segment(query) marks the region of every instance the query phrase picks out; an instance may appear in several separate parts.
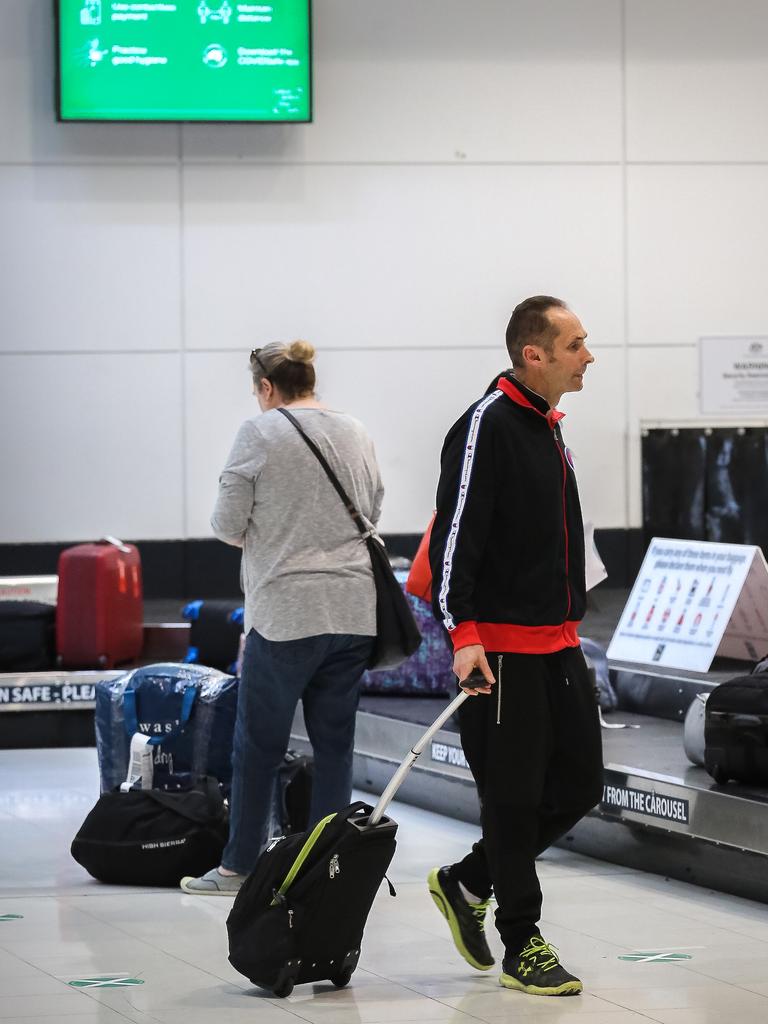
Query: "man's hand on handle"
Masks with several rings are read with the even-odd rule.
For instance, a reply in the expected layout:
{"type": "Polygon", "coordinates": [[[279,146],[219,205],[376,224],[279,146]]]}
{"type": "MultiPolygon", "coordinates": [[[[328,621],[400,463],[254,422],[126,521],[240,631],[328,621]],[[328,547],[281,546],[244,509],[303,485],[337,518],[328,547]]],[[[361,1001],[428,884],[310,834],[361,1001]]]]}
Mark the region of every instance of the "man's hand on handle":
{"type": "Polygon", "coordinates": [[[485,694],[490,693],[495,681],[485,655],[485,650],[482,645],[478,644],[461,648],[454,654],[453,670],[461,685],[475,672],[475,677],[470,680],[470,685],[462,686],[469,695],[485,694]]]}

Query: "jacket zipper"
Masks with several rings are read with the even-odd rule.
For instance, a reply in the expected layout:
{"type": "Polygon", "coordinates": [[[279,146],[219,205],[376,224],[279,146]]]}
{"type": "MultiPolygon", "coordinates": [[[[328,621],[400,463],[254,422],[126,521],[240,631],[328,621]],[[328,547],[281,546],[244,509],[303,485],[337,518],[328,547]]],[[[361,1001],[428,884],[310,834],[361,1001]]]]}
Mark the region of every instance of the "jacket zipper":
{"type": "Polygon", "coordinates": [[[501,700],[502,696],[501,692],[502,684],[502,675],[503,655],[499,654],[498,657],[498,667],[497,674],[498,678],[497,703],[497,715],[496,724],[500,726],[501,718],[501,700]]]}
{"type": "Polygon", "coordinates": [[[569,576],[569,538],[567,522],[566,488],[567,484],[567,470],[564,455],[556,433],[555,428],[553,428],[553,436],[561,461],[563,473],[562,499],[563,509],[563,519],[565,539],[565,562],[566,576],[567,606],[565,618],[567,622],[571,607],[571,600],[569,576]]]}

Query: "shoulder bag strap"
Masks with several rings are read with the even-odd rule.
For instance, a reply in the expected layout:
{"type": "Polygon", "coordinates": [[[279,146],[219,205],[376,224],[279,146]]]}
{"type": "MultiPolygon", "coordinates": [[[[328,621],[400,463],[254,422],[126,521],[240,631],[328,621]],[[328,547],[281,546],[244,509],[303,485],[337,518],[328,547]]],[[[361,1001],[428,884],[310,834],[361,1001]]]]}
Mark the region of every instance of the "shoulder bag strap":
{"type": "Polygon", "coordinates": [[[318,460],[345,506],[347,510],[364,539],[373,536],[373,531],[365,523],[361,515],[348,496],[333,470],[316,444],[306,433],[294,415],[280,406],[277,411],[290,421],[318,460]]]}

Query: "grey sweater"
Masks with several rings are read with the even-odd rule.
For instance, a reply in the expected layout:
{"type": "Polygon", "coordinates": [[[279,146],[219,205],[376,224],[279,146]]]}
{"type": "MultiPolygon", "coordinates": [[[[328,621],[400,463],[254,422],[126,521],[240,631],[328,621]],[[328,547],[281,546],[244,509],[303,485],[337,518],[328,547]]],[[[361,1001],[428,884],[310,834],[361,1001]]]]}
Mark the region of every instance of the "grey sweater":
{"type": "MultiPolygon", "coordinates": [[[[252,628],[269,640],[283,641],[321,634],[375,635],[375,594],[369,554],[359,532],[317,460],[291,423],[275,409],[242,423],[219,481],[219,492],[211,522],[214,533],[221,540],[242,548],[241,583],[245,596],[245,632],[252,628]]],[[[377,525],[384,491],[372,442],[360,421],[341,412],[308,408],[291,408],[306,432],[319,447],[357,508],[371,524],[377,525]]]]}

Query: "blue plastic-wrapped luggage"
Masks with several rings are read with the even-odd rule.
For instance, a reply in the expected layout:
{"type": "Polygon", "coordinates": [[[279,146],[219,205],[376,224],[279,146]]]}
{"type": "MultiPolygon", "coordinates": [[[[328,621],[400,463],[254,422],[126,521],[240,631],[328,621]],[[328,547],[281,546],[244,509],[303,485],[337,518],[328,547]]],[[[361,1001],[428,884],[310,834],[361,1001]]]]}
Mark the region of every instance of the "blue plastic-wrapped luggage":
{"type": "Polygon", "coordinates": [[[137,731],[153,736],[162,735],[168,738],[154,748],[154,769],[156,782],[161,784],[163,775],[212,775],[227,787],[231,779],[232,742],[237,702],[237,678],[213,669],[194,665],[164,663],[146,666],[129,672],[114,680],[101,682],[96,685],[95,725],[97,750],[102,792],[113,789],[126,779],[131,735],[137,731]]]}

